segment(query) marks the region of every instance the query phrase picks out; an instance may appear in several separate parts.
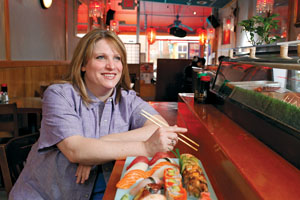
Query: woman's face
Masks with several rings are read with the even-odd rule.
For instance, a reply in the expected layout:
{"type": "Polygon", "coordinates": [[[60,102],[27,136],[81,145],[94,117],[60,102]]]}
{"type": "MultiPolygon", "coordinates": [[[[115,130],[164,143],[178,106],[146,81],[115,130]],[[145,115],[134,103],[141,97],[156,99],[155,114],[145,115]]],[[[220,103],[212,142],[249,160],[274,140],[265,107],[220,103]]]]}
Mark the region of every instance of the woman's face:
{"type": "Polygon", "coordinates": [[[81,68],[81,71],[84,71],[85,73],[84,77],[87,88],[96,96],[101,99],[100,97],[105,97],[110,96],[114,88],[118,83],[121,77],[123,68],[120,55],[105,39],[101,39],[95,43],[91,59],[87,63],[86,65],[81,68]]]}

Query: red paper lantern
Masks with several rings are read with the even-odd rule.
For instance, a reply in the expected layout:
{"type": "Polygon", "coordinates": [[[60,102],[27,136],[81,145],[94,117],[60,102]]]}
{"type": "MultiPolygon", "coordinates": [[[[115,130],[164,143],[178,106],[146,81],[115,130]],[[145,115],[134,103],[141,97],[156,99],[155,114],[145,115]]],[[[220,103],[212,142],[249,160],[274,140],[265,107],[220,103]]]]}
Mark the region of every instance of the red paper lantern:
{"type": "Polygon", "coordinates": [[[156,29],[154,28],[147,28],[146,33],[147,31],[147,37],[149,44],[153,44],[155,42],[156,36],[156,29]]]}
{"type": "Polygon", "coordinates": [[[207,37],[207,30],[202,28],[198,28],[197,31],[199,37],[199,41],[200,45],[204,45],[206,43],[207,37]]]}
{"type": "Polygon", "coordinates": [[[110,20],[110,30],[115,32],[116,33],[120,32],[119,31],[119,21],[115,20],[110,20]]]}
{"type": "Polygon", "coordinates": [[[101,17],[103,13],[102,13],[101,9],[102,9],[101,3],[97,1],[90,1],[89,6],[89,16],[92,17],[101,17]]]}
{"type": "Polygon", "coordinates": [[[207,38],[209,39],[213,39],[215,34],[215,29],[213,28],[208,28],[207,31],[207,38]]]}

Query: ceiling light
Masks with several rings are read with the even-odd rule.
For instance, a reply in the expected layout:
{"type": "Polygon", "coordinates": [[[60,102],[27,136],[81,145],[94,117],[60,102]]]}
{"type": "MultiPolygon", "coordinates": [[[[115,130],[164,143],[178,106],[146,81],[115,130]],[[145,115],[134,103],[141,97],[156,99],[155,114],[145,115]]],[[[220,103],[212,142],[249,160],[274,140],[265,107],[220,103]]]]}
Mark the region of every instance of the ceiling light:
{"type": "Polygon", "coordinates": [[[47,9],[51,7],[52,1],[53,0],[41,0],[42,6],[43,8],[47,9]]]}
{"type": "Polygon", "coordinates": [[[207,3],[206,1],[197,1],[196,3],[200,5],[203,5],[207,3]]]}

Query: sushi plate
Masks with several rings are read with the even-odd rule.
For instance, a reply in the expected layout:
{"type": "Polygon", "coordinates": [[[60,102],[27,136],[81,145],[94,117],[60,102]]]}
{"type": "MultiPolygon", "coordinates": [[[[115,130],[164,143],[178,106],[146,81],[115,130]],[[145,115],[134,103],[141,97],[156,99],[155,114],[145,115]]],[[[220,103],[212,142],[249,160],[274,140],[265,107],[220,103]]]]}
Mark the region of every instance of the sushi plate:
{"type": "MultiPolygon", "coordinates": [[[[202,164],[200,160],[199,161],[200,166],[203,170],[203,174],[204,173],[206,180],[207,178],[208,189],[210,194],[210,198],[213,200],[217,200],[216,194],[215,193],[210,182],[202,164]]],[[[115,200],[119,200],[127,193],[129,193],[130,189],[134,187],[138,184],[139,181],[138,181],[129,189],[117,189],[116,195],[115,196],[115,200]]],[[[135,158],[136,157],[127,157],[123,168],[121,177],[122,179],[124,175],[127,167],[135,158]]],[[[188,196],[188,200],[198,200],[198,199],[192,196],[188,196]]],[[[174,158],[172,159],[178,163],[179,163],[179,160],[176,158],[174,158]]],[[[134,197],[130,196],[130,200],[134,199],[132,198],[134,197]]]]}

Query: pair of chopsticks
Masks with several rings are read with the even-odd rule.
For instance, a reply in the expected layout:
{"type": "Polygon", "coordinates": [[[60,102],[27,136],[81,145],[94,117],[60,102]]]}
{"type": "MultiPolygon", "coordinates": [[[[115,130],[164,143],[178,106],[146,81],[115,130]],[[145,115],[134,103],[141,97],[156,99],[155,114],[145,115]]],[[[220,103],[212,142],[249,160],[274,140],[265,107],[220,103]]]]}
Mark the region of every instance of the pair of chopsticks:
{"type": "MultiPolygon", "coordinates": [[[[154,116],[142,109],[141,111],[141,115],[148,119],[160,127],[164,127],[163,126],[167,127],[170,126],[166,123],[160,120],[154,116]]],[[[199,147],[199,144],[194,141],[183,134],[179,133],[177,133],[179,137],[178,137],[178,140],[182,142],[191,148],[196,151],[198,151],[198,149],[192,145],[198,146],[196,147],[199,147]],[[183,137],[185,139],[189,141],[189,142],[193,144],[194,145],[189,144],[189,143],[182,139],[183,137]],[[180,136],[181,137],[182,137],[181,139],[180,136]]]]}

